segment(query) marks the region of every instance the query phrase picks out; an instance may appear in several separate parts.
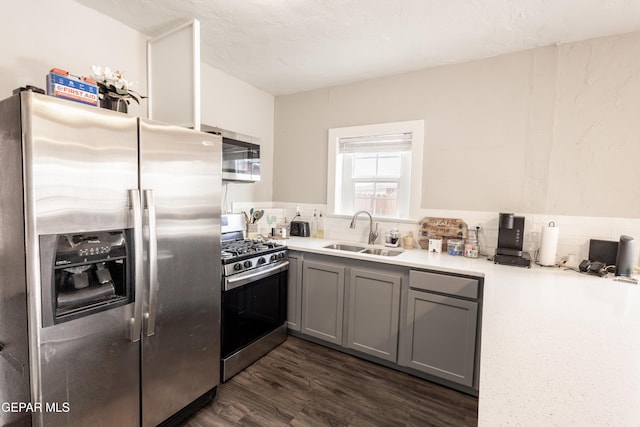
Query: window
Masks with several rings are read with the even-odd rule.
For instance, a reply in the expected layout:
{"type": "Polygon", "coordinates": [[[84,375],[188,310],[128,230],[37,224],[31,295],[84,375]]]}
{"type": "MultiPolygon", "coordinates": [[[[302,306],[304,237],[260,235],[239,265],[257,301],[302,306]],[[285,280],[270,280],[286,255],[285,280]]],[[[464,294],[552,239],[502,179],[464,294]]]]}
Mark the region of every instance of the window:
{"type": "Polygon", "coordinates": [[[328,199],[329,211],[339,215],[351,215],[360,210],[368,211],[378,218],[408,219],[417,217],[419,205],[424,121],[412,121],[385,124],[329,129],[329,152],[328,199]]]}

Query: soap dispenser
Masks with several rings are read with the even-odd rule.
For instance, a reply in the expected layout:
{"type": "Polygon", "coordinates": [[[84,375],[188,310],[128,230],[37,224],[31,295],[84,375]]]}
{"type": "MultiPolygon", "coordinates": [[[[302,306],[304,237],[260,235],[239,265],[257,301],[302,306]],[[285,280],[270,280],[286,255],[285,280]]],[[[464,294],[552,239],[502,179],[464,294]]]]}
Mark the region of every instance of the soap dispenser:
{"type": "Polygon", "coordinates": [[[323,218],[322,211],[320,211],[319,216],[319,218],[316,225],[316,238],[324,239],[324,231],[323,218]]]}
{"type": "Polygon", "coordinates": [[[311,231],[310,235],[312,238],[316,238],[317,237],[318,223],[317,211],[318,210],[314,209],[313,220],[310,226],[311,228],[310,232],[311,231]]]}

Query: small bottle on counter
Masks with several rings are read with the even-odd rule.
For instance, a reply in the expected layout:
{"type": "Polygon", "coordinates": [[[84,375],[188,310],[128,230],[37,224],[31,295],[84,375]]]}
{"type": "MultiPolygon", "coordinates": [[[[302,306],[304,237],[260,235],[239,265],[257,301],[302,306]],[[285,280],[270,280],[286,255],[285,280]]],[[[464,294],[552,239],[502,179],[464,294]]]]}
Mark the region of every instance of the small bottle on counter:
{"type": "Polygon", "coordinates": [[[310,237],[315,238],[317,237],[318,222],[317,215],[317,211],[318,210],[314,209],[314,214],[312,223],[310,225],[311,228],[310,233],[310,237]]]}
{"type": "Polygon", "coordinates": [[[323,223],[323,218],[322,213],[320,210],[319,217],[319,218],[316,225],[316,238],[322,239],[324,238],[323,223]]]}

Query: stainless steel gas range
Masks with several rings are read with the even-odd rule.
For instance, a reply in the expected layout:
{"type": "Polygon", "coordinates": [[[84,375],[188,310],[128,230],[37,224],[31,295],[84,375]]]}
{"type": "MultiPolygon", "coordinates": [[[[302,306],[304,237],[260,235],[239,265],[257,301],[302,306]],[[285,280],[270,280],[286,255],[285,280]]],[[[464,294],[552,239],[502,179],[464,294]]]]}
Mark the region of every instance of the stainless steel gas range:
{"type": "Polygon", "coordinates": [[[264,239],[256,240],[244,239],[242,233],[245,226],[244,215],[239,214],[222,215],[221,223],[222,249],[222,317],[221,380],[226,381],[283,342],[287,335],[286,317],[287,297],[287,279],[289,263],[286,246],[264,239]]]}

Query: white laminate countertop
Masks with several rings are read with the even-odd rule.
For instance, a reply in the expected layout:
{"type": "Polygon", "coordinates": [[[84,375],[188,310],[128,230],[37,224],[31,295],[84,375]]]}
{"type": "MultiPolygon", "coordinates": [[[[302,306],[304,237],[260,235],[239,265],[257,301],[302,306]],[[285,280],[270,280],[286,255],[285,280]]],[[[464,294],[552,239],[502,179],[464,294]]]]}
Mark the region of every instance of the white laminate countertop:
{"type": "Polygon", "coordinates": [[[479,392],[479,426],[640,426],[640,286],[551,267],[534,266],[530,268],[496,265],[484,258],[475,259],[432,253],[418,249],[408,250],[396,257],[388,257],[353,253],[322,248],[339,241],[293,237],[284,241],[290,249],[418,268],[425,268],[484,276],[484,284],[479,392]]]}

